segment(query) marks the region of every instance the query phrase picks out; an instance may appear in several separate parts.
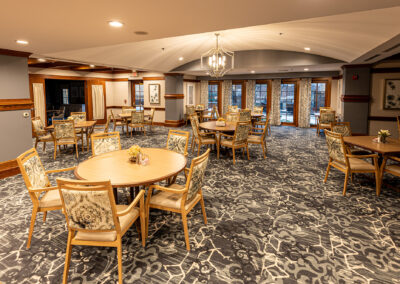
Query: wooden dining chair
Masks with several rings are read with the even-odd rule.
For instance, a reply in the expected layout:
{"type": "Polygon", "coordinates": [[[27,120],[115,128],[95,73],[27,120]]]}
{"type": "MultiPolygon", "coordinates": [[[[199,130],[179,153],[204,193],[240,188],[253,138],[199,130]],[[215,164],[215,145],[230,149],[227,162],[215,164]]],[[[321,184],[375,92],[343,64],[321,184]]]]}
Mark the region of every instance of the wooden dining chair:
{"type": "Polygon", "coordinates": [[[48,211],[61,210],[62,206],[60,197],[58,192],[57,187],[52,187],[47,174],[74,170],[75,167],[45,171],[45,170],[38,154],[35,148],[32,148],[23,153],[16,158],[19,168],[33,205],[28,237],[27,248],[30,248],[36,217],[39,212],[43,212],[43,222],[46,222],[47,213],[48,211]]]}
{"type": "MultiPolygon", "coordinates": [[[[193,159],[190,168],[185,170],[187,176],[185,185],[180,185],[175,183],[165,187],[158,185],[151,185],[149,188],[146,203],[146,209],[147,215],[149,218],[150,208],[158,209],[173,212],[180,213],[182,218],[183,225],[186,245],[187,250],[190,250],[190,246],[187,220],[187,216],[192,209],[200,202],[204,219],[204,223],[207,224],[207,220],[204,201],[202,191],[202,187],[205,173],[209,157],[210,149],[208,149],[205,153],[193,159]],[[157,191],[153,196],[153,190],[157,190],[157,191]]],[[[148,224],[147,222],[146,228],[148,231],[148,224]]],[[[149,235],[147,230],[146,235],[149,235]]]]}
{"type": "Polygon", "coordinates": [[[190,116],[195,114],[195,106],[193,105],[186,105],[185,121],[187,127],[187,123],[189,119],[190,121],[190,116]]]}
{"type": "Polygon", "coordinates": [[[208,121],[213,119],[213,111],[211,110],[205,110],[203,113],[202,117],[202,121],[208,121]]]}
{"type": "Polygon", "coordinates": [[[251,121],[251,110],[244,109],[239,112],[239,121],[251,121]]]}
{"type": "Polygon", "coordinates": [[[92,155],[95,156],[113,151],[121,150],[121,148],[120,137],[119,132],[111,132],[107,133],[104,133],[92,134],[92,155]]]}
{"type": "Polygon", "coordinates": [[[263,107],[261,106],[254,106],[253,109],[253,113],[258,114],[263,114],[263,107]]]}
{"type": "MultiPolygon", "coordinates": [[[[235,164],[235,150],[238,149],[244,148],[247,152],[247,156],[248,160],[250,160],[248,147],[248,137],[251,126],[251,123],[247,121],[242,121],[244,122],[238,122],[237,121],[235,130],[234,135],[230,135],[223,133],[221,133],[221,141],[219,142],[219,146],[223,146],[229,148],[231,148],[233,153],[233,164],[235,164]]],[[[220,151],[218,151],[217,153],[217,157],[219,160],[219,155],[220,151]]]]}
{"type": "Polygon", "coordinates": [[[337,133],[341,134],[344,137],[348,136],[352,136],[350,122],[341,122],[333,121],[335,122],[331,122],[331,131],[337,133]]]}
{"type": "Polygon", "coordinates": [[[382,186],[383,176],[386,173],[388,173],[392,175],[400,177],[400,157],[392,156],[384,156],[383,161],[381,166],[380,179],[381,184],[382,186]],[[391,161],[390,165],[386,162],[391,161]]]}
{"type": "Polygon", "coordinates": [[[213,120],[218,120],[220,117],[220,115],[217,107],[215,106],[213,106],[213,112],[212,117],[213,115],[213,120]]]}
{"type": "Polygon", "coordinates": [[[144,119],[144,124],[149,126],[149,130],[152,131],[154,116],[155,112],[155,108],[151,108],[150,115],[150,116],[146,118],[145,116],[144,119]]]}
{"type": "Polygon", "coordinates": [[[112,118],[111,114],[107,117],[106,124],[102,125],[98,125],[94,126],[92,133],[107,133],[109,130],[109,126],[112,118]]]}
{"type": "Polygon", "coordinates": [[[51,132],[49,132],[45,130],[44,125],[40,117],[33,117],[32,120],[32,126],[33,134],[35,138],[35,149],[37,149],[37,146],[39,142],[43,142],[43,150],[45,153],[46,147],[46,142],[50,142],[54,143],[54,138],[51,132]]]}
{"type": "Polygon", "coordinates": [[[237,105],[229,105],[228,108],[228,112],[231,113],[235,113],[239,112],[239,109],[237,105]]]}
{"type": "Polygon", "coordinates": [[[397,116],[397,122],[398,134],[399,136],[398,137],[400,140],[400,116],[397,116]]]}
{"type": "Polygon", "coordinates": [[[138,128],[143,130],[144,135],[146,135],[146,133],[144,121],[144,112],[142,111],[137,111],[139,112],[133,111],[135,112],[131,112],[131,121],[128,125],[128,127],[132,128],[130,130],[131,138],[133,129],[138,128]]]}
{"type": "MultiPolygon", "coordinates": [[[[75,127],[74,120],[58,120],[54,122],[54,160],[56,159],[57,151],[57,147],[58,145],[61,153],[61,145],[75,145],[76,153],[76,157],[79,158],[78,149],[78,139],[75,131],[75,127]]],[[[80,141],[81,140],[83,146],[83,136],[79,136],[80,141]]]]}
{"type": "Polygon", "coordinates": [[[117,119],[114,114],[112,110],[110,110],[111,118],[113,121],[113,131],[117,131],[116,130],[117,127],[121,127],[123,133],[124,131],[124,124],[122,120],[121,119],[117,119]]]}
{"type": "Polygon", "coordinates": [[[266,142],[266,138],[268,130],[269,121],[267,120],[266,120],[262,122],[256,122],[249,133],[248,140],[247,139],[248,144],[257,144],[261,145],[262,149],[263,156],[264,160],[266,157],[267,147],[266,142]],[[261,128],[259,127],[257,126],[261,126],[261,128]]]}
{"type": "Polygon", "coordinates": [[[128,205],[116,205],[110,181],[95,181],[97,182],[71,180],[59,178],[57,180],[58,190],[61,200],[63,210],[68,228],[68,236],[65,260],[63,280],[62,283],[67,284],[72,248],[72,246],[90,246],[117,247],[118,271],[118,283],[122,284],[122,238],[135,221],[140,217],[142,245],[144,247],[146,238],[145,219],[144,190],[140,191],[132,203],[128,205]]]}
{"type": "Polygon", "coordinates": [[[350,153],[345,144],[343,140],[343,136],[341,134],[332,132],[332,131],[325,130],[326,141],[328,146],[329,160],[324,181],[326,183],[331,167],[333,167],[345,173],[345,178],[343,190],[343,196],[346,196],[347,184],[349,176],[353,179],[353,173],[375,173],[376,189],[376,195],[379,196],[380,192],[380,175],[378,161],[378,154],[360,155],[354,155],[350,153]],[[375,163],[371,164],[364,160],[364,159],[372,158],[375,163]]]}
{"type": "Polygon", "coordinates": [[[196,106],[196,110],[201,110],[201,111],[205,109],[205,105],[203,104],[197,104],[196,106]]]}
{"type": "Polygon", "coordinates": [[[320,134],[320,131],[326,129],[331,130],[331,123],[336,121],[336,112],[334,111],[329,110],[327,111],[321,112],[320,115],[317,119],[317,136],[321,135],[320,134]]]}
{"type": "Polygon", "coordinates": [[[168,136],[166,145],[166,149],[169,150],[182,154],[186,156],[188,155],[187,148],[188,148],[190,132],[186,131],[176,130],[170,129],[168,133],[168,136]]]}
{"type": "Polygon", "coordinates": [[[217,136],[215,132],[201,132],[199,128],[199,123],[198,119],[196,115],[193,115],[189,118],[191,119],[192,133],[193,137],[192,142],[192,152],[194,152],[194,148],[197,143],[198,147],[197,155],[200,155],[201,146],[204,145],[208,145],[206,146],[212,145],[216,145],[217,149],[217,151],[219,151],[219,147],[218,140],[217,136]]]}
{"type": "Polygon", "coordinates": [[[86,121],[86,112],[71,112],[70,115],[71,118],[76,122],[86,121]]]}
{"type": "Polygon", "coordinates": [[[228,112],[225,116],[227,122],[238,122],[240,118],[238,112],[228,112]]]}

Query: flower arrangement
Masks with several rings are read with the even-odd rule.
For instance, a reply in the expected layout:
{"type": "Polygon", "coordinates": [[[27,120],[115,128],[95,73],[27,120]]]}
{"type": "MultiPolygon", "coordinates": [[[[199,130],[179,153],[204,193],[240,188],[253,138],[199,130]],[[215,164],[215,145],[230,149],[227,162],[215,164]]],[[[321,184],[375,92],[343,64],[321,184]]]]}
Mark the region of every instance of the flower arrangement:
{"type": "Polygon", "coordinates": [[[385,130],[381,129],[378,133],[378,142],[384,143],[386,142],[386,138],[390,136],[391,136],[390,132],[389,130],[385,130]]]}
{"type": "Polygon", "coordinates": [[[139,145],[132,145],[128,150],[128,155],[130,156],[129,160],[132,162],[137,162],[138,159],[140,154],[142,153],[141,149],[139,145]]]}
{"type": "Polygon", "coordinates": [[[216,122],[216,126],[225,126],[226,124],[226,120],[224,118],[220,117],[221,118],[218,118],[216,122]]]}
{"type": "Polygon", "coordinates": [[[70,116],[66,119],[68,120],[72,120],[75,119],[71,116],[70,116]]]}

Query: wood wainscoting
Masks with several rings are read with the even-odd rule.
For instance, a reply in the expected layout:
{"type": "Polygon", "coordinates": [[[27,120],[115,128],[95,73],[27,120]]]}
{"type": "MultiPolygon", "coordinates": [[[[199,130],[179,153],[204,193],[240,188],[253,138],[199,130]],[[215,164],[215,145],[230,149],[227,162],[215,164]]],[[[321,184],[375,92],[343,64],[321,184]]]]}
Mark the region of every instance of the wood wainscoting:
{"type": "Polygon", "coordinates": [[[26,110],[33,109],[33,103],[32,99],[0,99],[0,111],[5,111],[22,110],[26,110]]]}
{"type": "Polygon", "coordinates": [[[20,173],[20,171],[16,160],[14,159],[15,160],[3,161],[5,162],[0,162],[0,179],[1,179],[16,175],[20,173]]]}
{"type": "Polygon", "coordinates": [[[169,127],[180,127],[184,125],[185,125],[185,121],[183,120],[165,120],[164,126],[169,127]]]}

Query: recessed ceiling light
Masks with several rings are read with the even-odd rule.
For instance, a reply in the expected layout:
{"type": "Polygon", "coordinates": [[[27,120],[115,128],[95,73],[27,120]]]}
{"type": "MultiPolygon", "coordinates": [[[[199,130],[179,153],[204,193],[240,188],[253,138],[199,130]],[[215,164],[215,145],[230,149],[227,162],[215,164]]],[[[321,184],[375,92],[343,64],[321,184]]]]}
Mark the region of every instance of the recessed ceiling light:
{"type": "Polygon", "coordinates": [[[304,50],[309,51],[312,49],[309,47],[304,47],[304,50]]]}
{"type": "Polygon", "coordinates": [[[111,21],[107,23],[109,24],[109,25],[113,27],[117,27],[118,28],[123,26],[123,23],[118,21],[111,21]]]}
{"type": "Polygon", "coordinates": [[[308,68],[304,68],[304,71],[309,71],[309,69],[308,68]]]}
{"type": "Polygon", "coordinates": [[[180,60],[178,61],[183,61],[184,58],[182,57],[177,58],[180,60]]]}
{"type": "Polygon", "coordinates": [[[46,62],[46,59],[42,58],[38,58],[38,61],[41,62],[46,62]]]}
{"type": "Polygon", "coordinates": [[[16,43],[24,45],[28,45],[30,43],[28,41],[24,40],[16,40],[16,43]]]}
{"type": "Polygon", "coordinates": [[[91,65],[90,63],[90,67],[93,68],[96,66],[92,64],[91,65]]]}
{"type": "Polygon", "coordinates": [[[250,70],[252,71],[250,72],[254,74],[256,72],[254,70],[250,70]]]}

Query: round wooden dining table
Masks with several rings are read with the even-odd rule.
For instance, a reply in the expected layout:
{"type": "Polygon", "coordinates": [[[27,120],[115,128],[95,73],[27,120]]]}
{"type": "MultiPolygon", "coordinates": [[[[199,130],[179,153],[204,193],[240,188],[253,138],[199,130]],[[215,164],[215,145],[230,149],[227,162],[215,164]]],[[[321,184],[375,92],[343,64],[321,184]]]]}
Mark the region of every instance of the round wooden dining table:
{"type": "Polygon", "coordinates": [[[236,127],[236,123],[234,122],[226,122],[226,125],[224,126],[218,126],[216,125],[216,121],[210,121],[206,122],[203,122],[199,124],[199,127],[203,129],[215,132],[234,132],[236,127]]]}
{"type": "Polygon", "coordinates": [[[167,179],[176,175],[186,167],[187,160],[185,156],[170,150],[159,148],[142,148],[143,153],[149,157],[147,165],[141,165],[130,162],[127,150],[122,150],[110,152],[93,157],[79,164],[76,168],[74,173],[77,178],[83,180],[97,181],[104,180],[110,180],[111,184],[114,188],[121,187],[133,187],[152,184],[167,179]]]}

